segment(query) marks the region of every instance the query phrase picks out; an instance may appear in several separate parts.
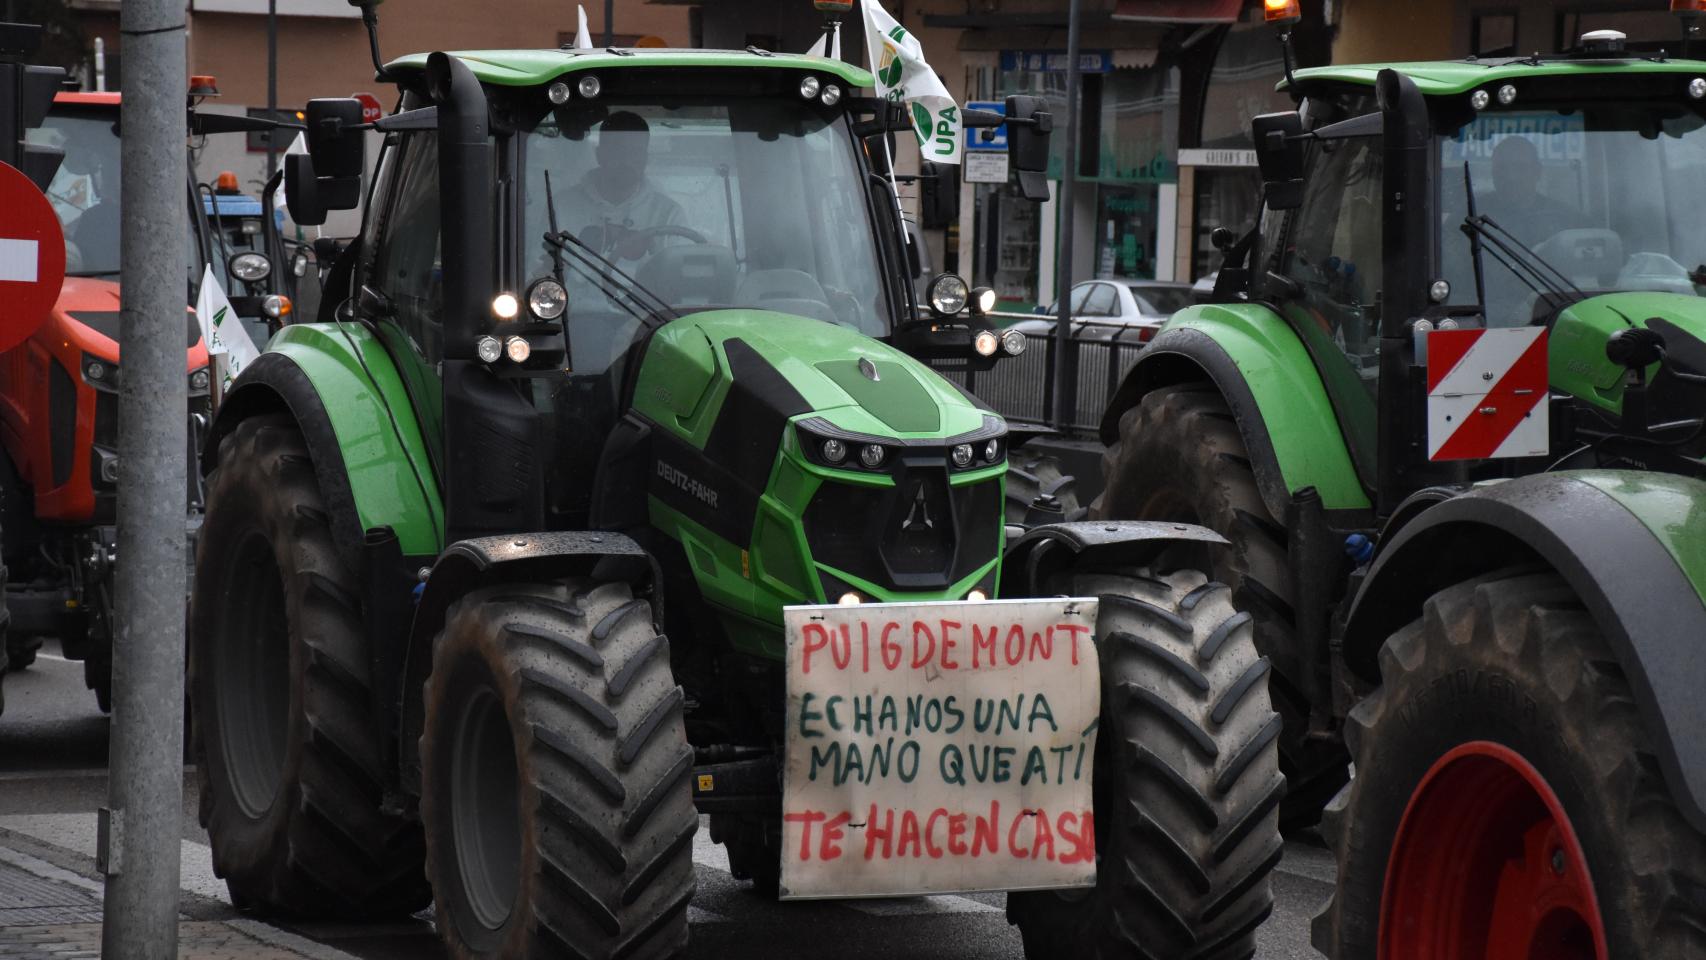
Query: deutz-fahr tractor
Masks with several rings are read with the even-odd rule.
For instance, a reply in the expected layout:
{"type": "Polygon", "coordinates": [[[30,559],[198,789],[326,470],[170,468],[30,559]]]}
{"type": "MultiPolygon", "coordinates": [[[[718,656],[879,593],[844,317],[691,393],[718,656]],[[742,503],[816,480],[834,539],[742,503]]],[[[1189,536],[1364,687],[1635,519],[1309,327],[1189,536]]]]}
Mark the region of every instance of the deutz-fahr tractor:
{"type": "MultiPolygon", "coordinates": [[[[1196,566],[1219,536],[1186,524],[1060,523],[1011,534],[1003,519],[1006,425],[911,355],[988,348],[992,332],[963,310],[964,288],[942,280],[931,315],[917,311],[895,195],[871,159],[909,115],[870,94],[872,75],[839,60],[750,51],[572,49],[418,54],[376,68],[401,91],[397,112],[366,125],[355,100],[310,101],[307,154],[286,158],[287,199],[299,224],[365,201],[363,231],[330,274],[320,322],[286,325],[221,402],[204,459],[208,496],[192,598],[190,682],[202,821],[235,903],[299,916],[356,917],[415,911],[430,900],[453,957],[667,957],[686,943],[694,835],[704,814],[734,873],[763,895],[801,896],[789,874],[846,854],[868,881],[848,895],[920,892],[888,857],[959,862],[964,888],[1003,889],[1031,956],[1248,957],[1271,902],[1268,872],[1279,857],[1277,729],[1248,617],[1196,566]],[[815,618],[922,602],[968,627],[1006,611],[1095,602],[1094,647],[1066,677],[1089,678],[1079,758],[974,755],[948,808],[878,821],[856,805],[784,848],[809,813],[784,809],[785,777],[855,790],[877,770],[937,779],[938,758],[898,752],[784,772],[788,743],[845,724],[999,725],[993,704],[953,703],[966,663],[994,633],[923,659],[933,707],[872,681],[861,697],[809,701],[789,686],[787,615],[815,618]],[[1002,805],[998,829],[988,783],[1037,791],[1061,775],[1086,789],[1081,813],[1043,816],[1034,800],[1002,805]],[[1018,879],[1042,858],[1082,868],[1073,889],[1018,879]],[[370,126],[386,134],[372,185],[363,185],[362,134],[370,126]]],[[[1010,102],[1016,166],[1034,187],[1047,153],[1039,101],[1010,102]]],[[[867,660],[897,666],[902,647],[886,633],[861,647],[867,660]]],[[[1008,657],[1054,643],[1041,632],[1004,634],[1008,657]]],[[[857,663],[844,635],[818,662],[857,663]]]]}
{"type": "Polygon", "coordinates": [[[1337,849],[1338,891],[1316,924],[1316,945],[1331,957],[1684,957],[1706,953],[1699,891],[1706,876],[1706,759],[1699,734],[1706,631],[1706,439],[1706,240],[1697,215],[1706,203],[1706,62],[1627,52],[1621,33],[1589,33],[1568,55],[1304,69],[1290,82],[1300,110],[1258,117],[1253,126],[1266,194],[1260,229],[1227,248],[1217,303],[1181,311],[1153,341],[1103,420],[1107,487],[1092,516],[1198,521],[1225,535],[1210,569],[1254,615],[1257,646],[1274,664],[1270,690],[1286,725],[1281,747],[1301,822],[1325,805],[1324,833],[1337,849]]]}

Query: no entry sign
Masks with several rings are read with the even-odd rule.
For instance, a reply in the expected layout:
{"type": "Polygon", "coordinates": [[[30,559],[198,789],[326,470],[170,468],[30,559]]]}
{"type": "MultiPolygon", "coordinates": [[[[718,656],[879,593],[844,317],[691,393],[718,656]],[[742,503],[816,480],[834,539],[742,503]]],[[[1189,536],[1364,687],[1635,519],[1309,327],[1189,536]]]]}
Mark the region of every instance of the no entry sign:
{"type": "Polygon", "coordinates": [[[22,172],[0,162],[0,351],[10,350],[23,342],[47,319],[63,284],[66,256],[62,227],[45,195],[22,172]]]}
{"type": "Polygon", "coordinates": [[[785,607],[787,689],[781,882],[783,899],[885,896],[1094,886],[1096,875],[1092,783],[1100,694],[1094,628],[1098,603],[1094,598],[910,604],[785,607]]]}

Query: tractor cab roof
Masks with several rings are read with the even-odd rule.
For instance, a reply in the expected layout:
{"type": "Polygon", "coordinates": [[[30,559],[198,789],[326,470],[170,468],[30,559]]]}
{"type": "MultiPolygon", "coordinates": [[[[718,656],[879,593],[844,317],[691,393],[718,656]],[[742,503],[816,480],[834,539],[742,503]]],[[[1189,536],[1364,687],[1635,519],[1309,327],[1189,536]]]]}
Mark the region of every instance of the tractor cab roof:
{"type": "Polygon", "coordinates": [[[1399,71],[1415,82],[1421,93],[1431,96],[1461,94],[1487,84],[1541,78],[1580,78],[1596,76],[1682,74],[1692,76],[1706,76],[1706,62],[1698,60],[1662,59],[1658,57],[1624,56],[1613,59],[1586,59],[1571,56],[1539,57],[1532,56],[1421,62],[1409,62],[1327,66],[1303,69],[1296,72],[1296,82],[1304,89],[1326,84],[1352,84],[1372,86],[1380,71],[1389,68],[1399,71]]]}
{"type": "MultiPolygon", "coordinates": [[[[751,48],[743,51],[649,48],[620,49],[610,48],[590,50],[563,49],[448,51],[465,62],[481,82],[501,86],[531,86],[545,83],[566,74],[597,69],[667,69],[692,68],[743,69],[807,69],[832,75],[857,88],[875,85],[870,72],[840,60],[795,54],[772,53],[751,48]]],[[[405,74],[423,70],[429,54],[421,53],[398,58],[386,66],[388,73],[405,74]]]]}

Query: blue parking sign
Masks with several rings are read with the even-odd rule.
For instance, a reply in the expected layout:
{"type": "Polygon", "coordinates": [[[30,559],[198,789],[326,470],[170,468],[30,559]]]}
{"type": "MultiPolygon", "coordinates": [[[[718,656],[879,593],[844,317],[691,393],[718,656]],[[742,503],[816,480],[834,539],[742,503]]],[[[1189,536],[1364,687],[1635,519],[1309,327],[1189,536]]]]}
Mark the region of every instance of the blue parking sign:
{"type": "MultiPolygon", "coordinates": [[[[967,126],[964,131],[966,151],[1007,151],[1007,129],[1004,124],[996,128],[974,129],[967,126]]],[[[975,110],[999,114],[1005,117],[1005,102],[969,102],[965,105],[967,110],[975,110]]]]}

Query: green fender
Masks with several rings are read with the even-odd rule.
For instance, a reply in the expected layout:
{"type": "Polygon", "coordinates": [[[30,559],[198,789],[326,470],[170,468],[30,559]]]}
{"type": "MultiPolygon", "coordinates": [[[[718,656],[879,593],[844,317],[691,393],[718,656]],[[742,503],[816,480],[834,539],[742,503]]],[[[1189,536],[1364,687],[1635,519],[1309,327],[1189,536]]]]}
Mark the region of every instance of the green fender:
{"type": "Polygon", "coordinates": [[[1229,403],[1248,451],[1264,502],[1273,517],[1283,518],[1294,493],[1314,486],[1328,511],[1369,511],[1372,506],[1355,468],[1333,406],[1316,367],[1297,333],[1269,307],[1258,304],[1215,304],[1192,307],[1175,314],[1140,357],[1116,393],[1100,425],[1101,440],[1110,446],[1118,440],[1120,417],[1153,389],[1184,382],[1210,379],[1229,403]]]}
{"type": "Polygon", "coordinates": [[[1378,652],[1389,636],[1421,615],[1426,598],[1451,585],[1498,569],[1543,563],[1565,579],[1594,619],[1629,682],[1645,729],[1678,805],[1696,828],[1706,830],[1706,697],[1706,659],[1699,656],[1706,633],[1706,482],[1678,475],[1635,471],[1562,471],[1484,484],[1425,509],[1383,541],[1349,613],[1341,645],[1346,667],[1372,683],[1379,680],[1378,652]]]}
{"type": "Polygon", "coordinates": [[[262,356],[241,372],[219,408],[204,457],[204,474],[216,465],[220,439],[248,416],[288,411],[304,432],[341,549],[357,551],[366,530],[388,526],[398,538],[400,551],[406,556],[436,556],[443,547],[443,505],[441,492],[410,397],[389,354],[366,328],[353,324],[292,324],[281,329],[262,356]]]}

